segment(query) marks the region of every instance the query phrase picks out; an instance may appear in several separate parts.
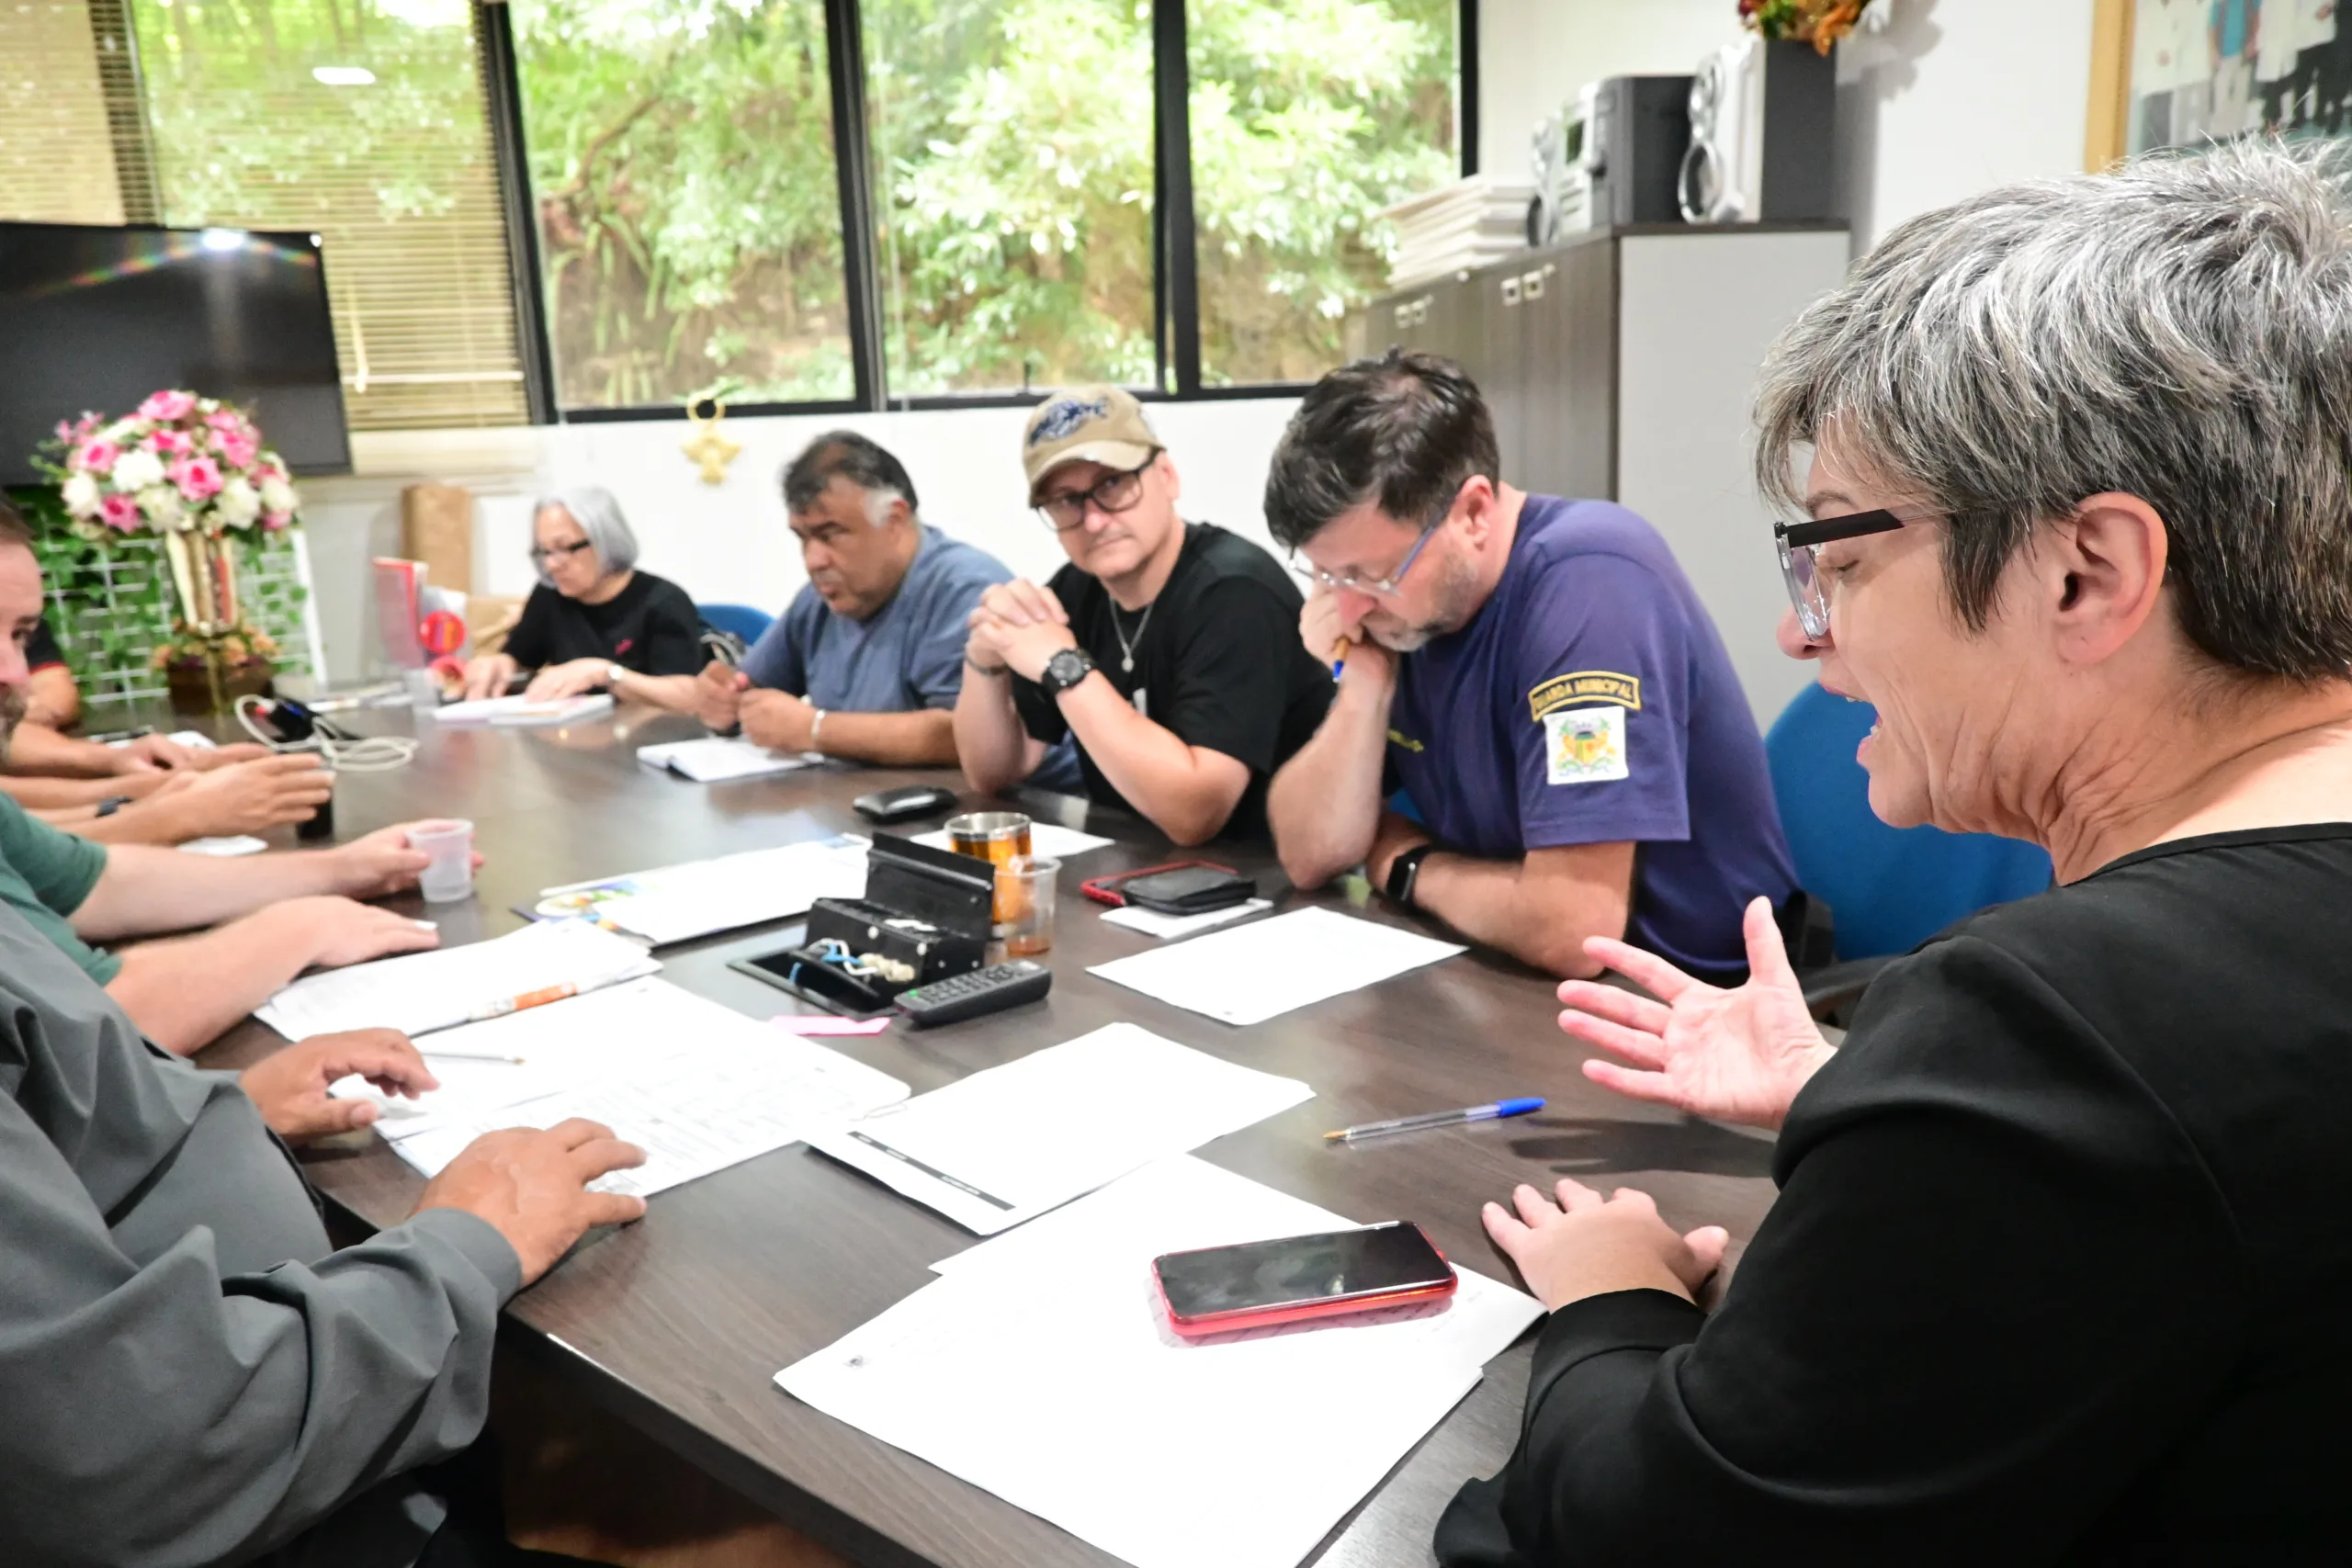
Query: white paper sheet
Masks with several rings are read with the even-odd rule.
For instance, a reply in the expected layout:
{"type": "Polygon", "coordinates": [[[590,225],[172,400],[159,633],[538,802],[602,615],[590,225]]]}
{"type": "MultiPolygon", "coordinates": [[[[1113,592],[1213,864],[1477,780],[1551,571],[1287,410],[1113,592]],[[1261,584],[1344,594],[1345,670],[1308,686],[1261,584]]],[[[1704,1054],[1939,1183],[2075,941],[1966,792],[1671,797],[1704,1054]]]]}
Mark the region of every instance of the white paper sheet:
{"type": "Polygon", "coordinates": [[[1237,1066],[1123,1022],[947,1085],[811,1144],[820,1151],[849,1164],[979,1235],[992,1235],[1046,1212],[1150,1161],[1193,1148],[1313,1098],[1308,1085],[1237,1066]]]}
{"type": "Polygon", "coordinates": [[[1150,1279],[1149,1258],[1166,1251],[1345,1227],[1351,1221],[1197,1160],[1181,1157],[1150,1166],[1022,1230],[959,1255],[935,1281],[831,1347],[778,1373],[777,1383],[797,1397],[1027,1509],[1140,1568],[1292,1568],[1481,1377],[1480,1369],[1541,1314],[1532,1299],[1465,1269],[1451,1303],[1185,1342],[1168,1327],[1150,1279]]]}
{"type": "Polygon", "coordinates": [[[1091,966],[1090,974],[1236,1026],[1249,1026],[1298,1008],[1374,984],[1466,951],[1465,947],[1319,908],[1310,908],[1091,966]]]}
{"type": "Polygon", "coordinates": [[[715,783],[770,775],[800,769],[823,759],[820,754],[778,752],[738,738],[711,737],[639,748],[636,754],[639,762],[699,783],[715,783]]]}
{"type": "Polygon", "coordinates": [[[460,702],[425,710],[439,725],[459,727],[488,724],[507,727],[548,726],[601,717],[612,712],[615,701],[607,693],[535,702],[520,694],[460,702]]]}
{"type": "Polygon", "coordinates": [[[266,852],[269,847],[266,840],[250,835],[236,835],[202,838],[185,841],[176,846],[181,852],[215,857],[236,857],[266,852]]]}
{"type": "Polygon", "coordinates": [[[864,894],[869,841],[858,836],[842,835],[542,890],[537,914],[548,918],[590,913],[658,946],[807,913],[818,897],[856,897],[864,894]]]}
{"type": "MultiPolygon", "coordinates": [[[[1049,823],[1033,822],[1031,832],[1032,853],[1036,856],[1068,859],[1111,844],[1114,840],[1049,823]]],[[[912,841],[943,850],[953,850],[950,835],[943,829],[911,836],[912,841]]]]}
{"type": "Polygon", "coordinates": [[[377,1100],[386,1110],[377,1127],[407,1162],[430,1178],[483,1132],[514,1126],[549,1127],[575,1116],[599,1121],[648,1153],[646,1165],[601,1179],[599,1190],[649,1195],[831,1129],[906,1097],[906,1084],[829,1048],[788,1034],[658,979],[647,979],[432,1037],[432,1043],[521,1055],[522,1066],[427,1057],[444,1088],[415,1101],[388,1100],[357,1078],[340,1080],[333,1092],[377,1100]]]}
{"type": "Polygon", "coordinates": [[[317,1033],[373,1027],[417,1031],[436,1029],[479,1007],[566,982],[585,987],[653,972],[661,966],[641,945],[579,920],[540,923],[495,940],[385,959],[297,979],[254,1011],[257,1019],[291,1040],[317,1033]]]}
{"type": "Polygon", "coordinates": [[[1191,915],[1171,914],[1127,905],[1106,910],[1102,918],[1104,921],[1163,940],[1186,937],[1271,908],[1271,900],[1252,899],[1236,905],[1191,915]]]}

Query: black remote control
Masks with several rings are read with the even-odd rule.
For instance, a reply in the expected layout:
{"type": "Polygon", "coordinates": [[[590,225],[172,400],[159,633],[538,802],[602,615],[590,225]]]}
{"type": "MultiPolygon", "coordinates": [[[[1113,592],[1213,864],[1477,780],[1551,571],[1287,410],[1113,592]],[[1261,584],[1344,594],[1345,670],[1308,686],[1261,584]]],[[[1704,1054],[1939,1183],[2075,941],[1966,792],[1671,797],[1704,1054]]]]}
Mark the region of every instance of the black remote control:
{"type": "Polygon", "coordinates": [[[1043,998],[1051,988],[1052,972],[1043,965],[1023,958],[907,989],[897,996],[896,1002],[916,1028],[958,1021],[1043,998]]]}

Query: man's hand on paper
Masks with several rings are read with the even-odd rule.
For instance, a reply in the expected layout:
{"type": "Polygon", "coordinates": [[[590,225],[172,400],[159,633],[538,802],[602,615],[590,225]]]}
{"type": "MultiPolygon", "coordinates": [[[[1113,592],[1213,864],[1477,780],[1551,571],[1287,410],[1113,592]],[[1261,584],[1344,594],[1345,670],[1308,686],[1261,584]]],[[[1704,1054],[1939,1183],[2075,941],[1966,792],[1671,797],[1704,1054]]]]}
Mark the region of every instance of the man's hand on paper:
{"type": "Polygon", "coordinates": [[[715,731],[729,730],[741,721],[741,705],[743,694],[750,690],[750,678],[738,669],[714,659],[698,674],[694,690],[695,716],[707,728],[715,731]]]}
{"type": "Polygon", "coordinates": [[[1720,1226],[1707,1226],[1679,1235],[1659,1217],[1653,1199],[1637,1190],[1621,1188],[1611,1197],[1565,1178],[1556,1184],[1557,1207],[1530,1184],[1514,1190],[1515,1214],[1498,1202],[1487,1203],[1481,1214],[1488,1234],[1515,1264],[1531,1292],[1551,1311],[1590,1296],[1634,1289],[1658,1289],[1695,1301],[1698,1289],[1721,1265],[1729,1235],[1720,1226]]]}
{"type": "Polygon", "coordinates": [[[308,953],[308,967],[339,968],[390,955],[435,948],[439,942],[438,932],[425,924],[390,910],[335,895],[321,895],[279,901],[246,919],[253,922],[268,922],[274,929],[266,937],[255,932],[256,940],[277,941],[288,950],[308,953]]]}
{"type": "Polygon", "coordinates": [[[303,1142],[369,1126],[379,1117],[379,1106],[368,1100],[334,1099],[328,1093],[329,1085],[348,1075],[360,1074],[382,1093],[412,1098],[440,1087],[417,1050],[404,1035],[388,1028],[316,1035],[288,1046],[241,1074],[240,1084],[272,1131],[290,1142],[303,1142]]]}
{"type": "Polygon", "coordinates": [[[796,752],[809,750],[816,709],[803,698],[769,688],[746,691],[740,699],[740,714],[745,738],[763,747],[780,751],[796,752]]]}
{"type": "MultiPolygon", "coordinates": [[[[408,833],[421,823],[403,823],[379,829],[335,849],[318,852],[334,863],[334,891],[353,899],[368,899],[413,889],[431,857],[411,846],[408,833]]],[[[477,872],[485,861],[478,850],[470,857],[477,872]]]]}
{"type": "Polygon", "coordinates": [[[1751,978],[1728,990],[1702,983],[1653,954],[1617,941],[1593,937],[1584,943],[1589,955],[1648,989],[1657,1000],[1595,982],[1567,981],[1558,988],[1562,1030],[1633,1063],[1633,1068],[1596,1058],[1583,1064],[1587,1077],[1629,1097],[1673,1106],[1698,1116],[1778,1130],[1798,1091],[1835,1053],[1811,1018],[1768,901],[1758,897],[1747,908],[1744,926],[1751,978]]]}
{"type": "Polygon", "coordinates": [[[459,1154],[426,1187],[417,1209],[451,1208],[473,1213],[496,1228],[516,1251],[526,1285],[540,1278],[591,1226],[628,1223],[644,1215],[643,1198],[590,1191],[587,1185],[614,1170],[643,1165],[644,1151],[616,1139],[609,1128],[577,1117],[548,1130],[513,1129],[483,1134],[459,1154]]]}

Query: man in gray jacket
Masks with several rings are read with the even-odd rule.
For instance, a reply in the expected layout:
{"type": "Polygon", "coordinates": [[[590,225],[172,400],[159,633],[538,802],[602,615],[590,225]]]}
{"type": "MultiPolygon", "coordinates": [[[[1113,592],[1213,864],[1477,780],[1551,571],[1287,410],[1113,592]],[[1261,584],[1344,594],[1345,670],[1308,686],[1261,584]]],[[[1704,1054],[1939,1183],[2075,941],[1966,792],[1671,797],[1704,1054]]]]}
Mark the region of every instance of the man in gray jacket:
{"type": "Polygon", "coordinates": [[[189,1568],[254,1562],[278,1568],[406,1568],[420,1562],[500,1562],[452,1549],[457,1527],[421,1469],[465,1451],[484,1423],[495,1319],[503,1302],[548,1269],[589,1227],[639,1218],[642,1200],[589,1190],[587,1183],[643,1156],[592,1122],[485,1134],[429,1184],[410,1221],[336,1252],[295,1166],[270,1132],[297,1135],[339,1123],[324,1111],[326,1084],[352,1070],[408,1089],[433,1083],[411,1044],[387,1031],[317,1038],[291,1046],[239,1077],[199,1070],[149,1045],[103,990],[13,910],[0,909],[0,1562],[75,1568],[189,1568]]]}

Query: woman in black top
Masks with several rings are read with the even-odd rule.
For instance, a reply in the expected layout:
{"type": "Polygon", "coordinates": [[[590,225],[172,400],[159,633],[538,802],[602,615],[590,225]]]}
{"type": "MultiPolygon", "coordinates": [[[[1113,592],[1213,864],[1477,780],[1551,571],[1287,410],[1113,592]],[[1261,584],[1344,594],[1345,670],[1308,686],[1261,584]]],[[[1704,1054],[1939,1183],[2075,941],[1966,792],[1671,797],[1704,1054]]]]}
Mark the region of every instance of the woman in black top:
{"type": "Polygon", "coordinates": [[[638,544],[615,498],[603,488],[583,486],[544,498],[534,508],[532,559],[539,579],[502,652],[477,657],[467,664],[467,697],[502,695],[523,672],[535,671],[525,694],[534,700],[548,700],[605,689],[625,696],[633,676],[695,675],[703,667],[700,618],[688,596],[674,584],[636,569],[638,544]]]}
{"type": "Polygon", "coordinates": [[[1719,991],[1618,942],[1589,947],[1659,998],[1571,981],[1563,1026],[1609,1052],[1586,1075],[1638,1099],[1778,1129],[1777,1199],[1712,1315],[1693,1302],[1726,1247],[1720,1228],[1677,1234],[1641,1193],[1521,1188],[1486,1224],[1546,1305],[1520,1447],[1502,1475],[1464,1488],[1438,1530],[1449,1564],[2289,1563],[2352,1560],[2352,199],[2322,164],[2281,148],[2243,144],[2118,173],[1997,191],[1901,227],[1775,348],[1759,403],[1759,472],[1768,492],[1811,513],[1782,540],[1794,599],[1782,644],[1880,716],[1860,754],[1882,818],[2033,839],[2052,852],[2057,889],[1967,919],[1883,971],[1838,1050],[1813,1027],[1765,906],[1749,910],[1750,983],[1719,991]],[[1797,445],[1815,449],[1802,493],[1789,462],[1797,445]]]}

